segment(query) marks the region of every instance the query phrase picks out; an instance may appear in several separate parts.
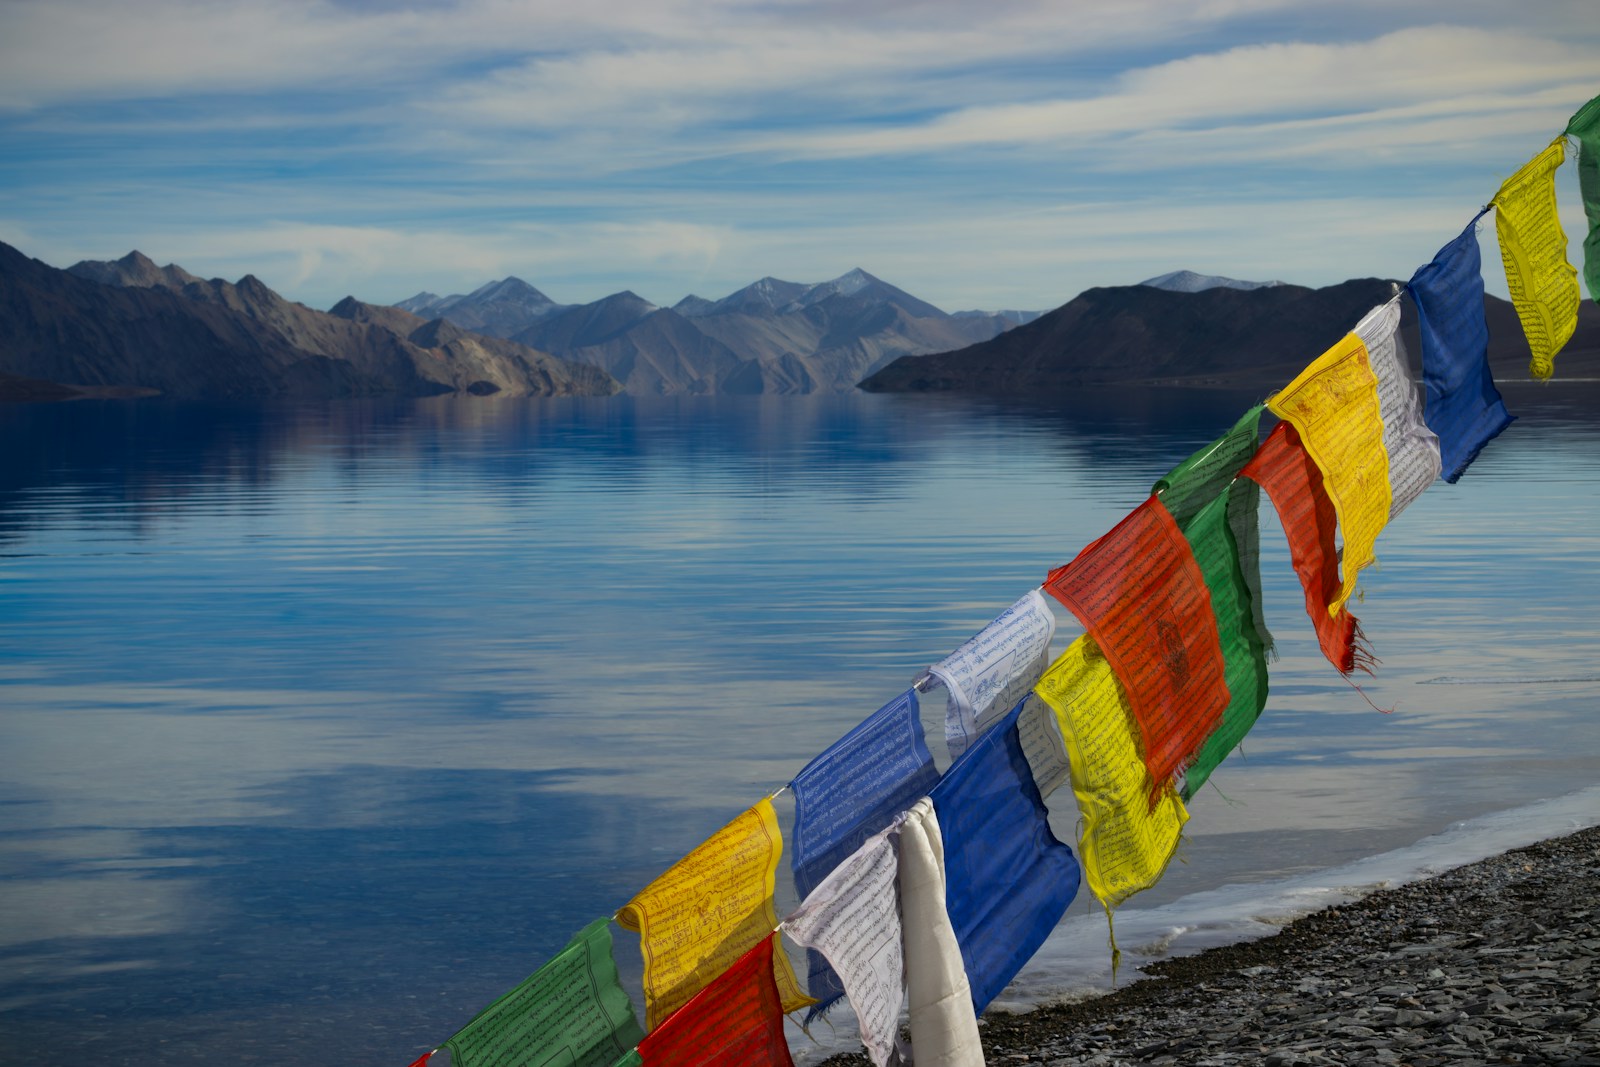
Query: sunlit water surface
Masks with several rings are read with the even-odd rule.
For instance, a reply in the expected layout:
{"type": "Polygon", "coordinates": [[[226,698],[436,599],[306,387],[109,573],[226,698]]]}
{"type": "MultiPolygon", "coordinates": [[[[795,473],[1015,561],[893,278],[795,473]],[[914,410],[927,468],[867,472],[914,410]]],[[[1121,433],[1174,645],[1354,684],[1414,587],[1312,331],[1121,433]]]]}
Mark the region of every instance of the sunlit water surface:
{"type": "MultiPolygon", "coordinates": [[[[140,404],[0,407],[0,959],[0,1064],[409,1063],[746,805],[758,799],[1127,512],[1166,469],[1229,426],[1253,396],[1102,392],[1049,408],[905,397],[421,402],[226,408],[140,404]]],[[[1435,485],[1385,533],[1356,611],[1382,663],[1361,696],[1320,659],[1270,506],[1262,512],[1267,611],[1280,651],[1263,720],[1193,804],[1186,843],[1164,881],[1118,914],[1133,959],[1231,938],[1340,892],[1600,819],[1599,691],[1600,432],[1594,400],[1556,386],[1506,390],[1519,419],[1457,486],[1435,485]]],[[[1054,940],[1002,1001],[1013,1006],[1103,985],[1105,921],[1082,894],[1054,940]]],[[[1074,842],[1075,809],[1068,790],[1050,800],[1058,836],[1074,842]]],[[[939,694],[922,711],[942,766],[939,694]]],[[[618,960],[637,983],[636,944],[618,936],[618,960]]],[[[1058,650],[1078,632],[1063,613],[1058,650]]]]}

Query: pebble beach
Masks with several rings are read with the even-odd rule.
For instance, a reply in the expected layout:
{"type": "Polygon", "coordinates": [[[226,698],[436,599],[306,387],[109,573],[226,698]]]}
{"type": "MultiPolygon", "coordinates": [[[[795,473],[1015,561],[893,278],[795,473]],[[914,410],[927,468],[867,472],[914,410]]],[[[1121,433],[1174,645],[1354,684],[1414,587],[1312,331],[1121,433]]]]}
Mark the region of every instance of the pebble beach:
{"type": "MultiPolygon", "coordinates": [[[[991,1066],[1026,1063],[1062,1067],[1114,1065],[1355,1064],[1470,1067],[1514,1063],[1600,1067],[1600,826],[1511,851],[1296,919],[1273,936],[1154,963],[1109,995],[1017,1014],[988,1013],[982,1021],[986,1060],[991,1066]]],[[[871,1062],[861,1055],[832,1057],[830,1067],[871,1062]]]]}

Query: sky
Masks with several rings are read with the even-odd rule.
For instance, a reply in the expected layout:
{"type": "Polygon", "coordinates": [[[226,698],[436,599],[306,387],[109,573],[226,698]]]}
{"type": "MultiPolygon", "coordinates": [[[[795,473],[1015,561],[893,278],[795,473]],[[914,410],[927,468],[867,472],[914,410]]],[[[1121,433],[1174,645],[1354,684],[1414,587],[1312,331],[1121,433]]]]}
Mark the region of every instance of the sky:
{"type": "MultiPolygon", "coordinates": [[[[1053,309],[1089,286],[1127,284],[1176,269],[1319,286],[1358,276],[1406,277],[1463,227],[1508,176],[1561,132],[1572,112],[1600,91],[1600,15],[1593,0],[1415,2],[1348,0],[960,0],[454,0],[0,0],[0,240],[57,267],[139,251],[208,278],[253,274],[288,297],[324,309],[347,295],[387,304],[421,291],[455,294],[513,274],[566,304],[628,290],[666,306],[691,293],[715,300],[763,276],[815,283],[860,267],[944,309],[1053,309]]],[[[1575,241],[1585,227],[1571,162],[1557,175],[1563,220],[1575,241]]],[[[1490,225],[1483,236],[1489,290],[1505,293],[1490,225]]]]}

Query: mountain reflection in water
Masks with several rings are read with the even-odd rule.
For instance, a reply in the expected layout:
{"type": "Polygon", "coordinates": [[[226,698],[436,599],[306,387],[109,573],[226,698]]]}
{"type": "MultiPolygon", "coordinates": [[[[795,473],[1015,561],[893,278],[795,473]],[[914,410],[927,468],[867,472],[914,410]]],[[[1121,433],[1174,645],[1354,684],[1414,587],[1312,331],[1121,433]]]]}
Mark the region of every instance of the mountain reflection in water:
{"type": "MultiPolygon", "coordinates": [[[[400,1066],[455,1028],[742,808],[755,801],[1139,503],[1154,480],[1262,397],[1215,392],[1098,390],[1045,407],[901,396],[393,402],[233,407],[91,403],[0,408],[0,581],[0,753],[0,1061],[67,1065],[327,1060],[400,1066]]],[[[1357,612],[1383,664],[1363,689],[1394,716],[1379,715],[1319,658],[1272,512],[1262,512],[1268,618],[1281,651],[1263,720],[1195,802],[1183,859],[1136,907],[1235,881],[1263,881],[1408,844],[1456,820],[1589,785],[1600,767],[1594,671],[1599,438],[1588,402],[1556,385],[1505,390],[1518,421],[1456,486],[1435,485],[1383,536],[1357,612]]],[[[1075,839],[1071,795],[1051,799],[1059,836],[1075,839]]],[[[938,759],[942,702],[936,693],[922,708],[938,759]]],[[[637,948],[619,937],[618,962],[636,980],[637,948]]],[[[1063,617],[1058,650],[1078,631],[1063,617]]]]}

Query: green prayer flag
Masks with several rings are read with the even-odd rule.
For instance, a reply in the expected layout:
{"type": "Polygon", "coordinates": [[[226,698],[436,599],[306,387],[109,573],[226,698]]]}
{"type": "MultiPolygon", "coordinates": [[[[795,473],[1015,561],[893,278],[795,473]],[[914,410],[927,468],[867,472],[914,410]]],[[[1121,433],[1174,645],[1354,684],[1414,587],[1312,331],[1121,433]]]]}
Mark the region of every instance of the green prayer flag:
{"type": "Polygon", "coordinates": [[[442,1046],[450,1050],[452,1067],[502,1067],[511,1064],[558,1062],[569,1067],[611,1067],[644,1037],[632,1005],[620,984],[613,956],[608,920],[599,918],[574,937],[565,948],[531,976],[485,1008],[442,1046]]]}
{"type": "Polygon", "coordinates": [[[1266,657],[1272,640],[1264,622],[1259,570],[1258,485],[1236,476],[1257,450],[1262,404],[1246,412],[1226,434],[1175,468],[1153,488],[1189,543],[1210,595],[1224,658],[1225,679],[1230,699],[1218,727],[1205,741],[1185,775],[1183,798],[1188,801],[1253,725],[1265,703],[1268,687],[1266,657]]]}
{"type": "Polygon", "coordinates": [[[1589,224],[1589,230],[1584,242],[1584,276],[1591,300],[1600,301],[1600,95],[1582,106],[1573,116],[1566,129],[1567,134],[1579,141],[1578,171],[1581,197],[1583,201],[1589,224]]]}

